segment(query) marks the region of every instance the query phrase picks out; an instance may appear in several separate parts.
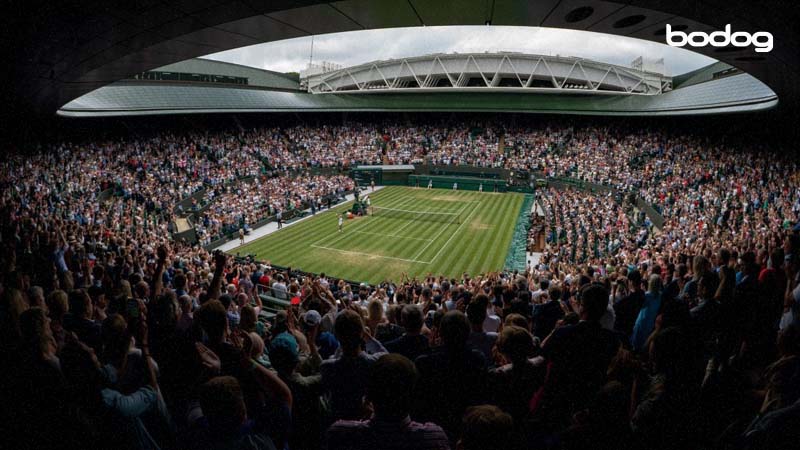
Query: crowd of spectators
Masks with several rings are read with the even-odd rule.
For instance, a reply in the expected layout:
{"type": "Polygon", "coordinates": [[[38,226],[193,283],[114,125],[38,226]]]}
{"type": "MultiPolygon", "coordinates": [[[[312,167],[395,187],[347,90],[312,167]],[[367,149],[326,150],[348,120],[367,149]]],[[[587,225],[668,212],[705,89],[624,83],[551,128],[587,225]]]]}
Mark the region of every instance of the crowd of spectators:
{"type": "Polygon", "coordinates": [[[257,223],[275,215],[279,211],[288,214],[292,211],[310,208],[315,211],[323,208],[328,198],[337,200],[344,197],[345,192],[354,190],[354,183],[352,179],[344,175],[324,176],[313,176],[300,174],[295,176],[255,177],[251,180],[207,190],[204,199],[210,206],[194,219],[200,245],[206,245],[241,229],[248,231],[257,223]]]}
{"type": "Polygon", "coordinates": [[[564,262],[570,264],[588,264],[596,266],[617,257],[622,261],[633,260],[637,255],[636,249],[642,247],[647,241],[648,228],[644,226],[636,227],[621,205],[614,200],[611,193],[599,195],[577,190],[559,190],[551,188],[537,197],[544,211],[543,221],[546,225],[544,230],[546,246],[542,256],[544,261],[564,262]]]}
{"type": "Polygon", "coordinates": [[[797,233],[800,193],[796,162],[785,156],[717,147],[694,137],[608,128],[541,128],[405,125],[375,127],[359,124],[258,130],[202,135],[163,134],[158,137],[57,146],[35,154],[13,156],[2,162],[0,206],[0,365],[4,448],[159,448],[358,449],[365,448],[702,449],[791,449],[800,437],[800,237],[797,233]],[[229,225],[253,223],[274,209],[294,207],[352,187],[349,179],[306,175],[311,167],[346,167],[355,163],[412,163],[421,161],[536,171],[598,183],[641,197],[658,207],[666,223],[656,230],[615,194],[548,189],[537,195],[546,242],[542,261],[525,271],[399,279],[373,286],[273,267],[266,261],[239,260],[170,239],[175,203],[205,188],[206,219],[198,222],[205,240],[229,225]],[[289,302],[287,309],[270,314],[258,292],[266,289],[289,302]]]}

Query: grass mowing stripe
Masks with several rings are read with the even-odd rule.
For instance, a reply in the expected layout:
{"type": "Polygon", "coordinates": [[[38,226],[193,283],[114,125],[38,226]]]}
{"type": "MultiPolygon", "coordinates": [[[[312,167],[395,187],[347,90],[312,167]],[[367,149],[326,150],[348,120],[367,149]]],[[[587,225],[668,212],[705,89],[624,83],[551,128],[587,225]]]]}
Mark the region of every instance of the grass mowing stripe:
{"type": "MultiPolygon", "coordinates": [[[[514,199],[514,201],[509,204],[510,208],[506,216],[504,216],[504,228],[502,232],[497,235],[497,247],[498,251],[495,253],[498,258],[502,258],[501,266],[505,266],[506,257],[502,257],[502,248],[508,249],[511,243],[519,214],[524,201],[524,197],[519,197],[514,199]]],[[[506,250],[506,255],[507,257],[508,250],[506,250]]]]}
{"type": "MultiPolygon", "coordinates": [[[[420,232],[420,224],[428,222],[417,217],[412,216],[406,219],[406,223],[395,229],[391,230],[387,230],[386,237],[396,237],[401,233],[412,237],[425,236],[426,234],[420,232]]],[[[414,248],[423,245],[418,242],[411,242],[411,240],[401,238],[397,239],[387,239],[386,250],[388,254],[393,254],[414,255],[408,251],[414,248]]],[[[437,210],[431,202],[416,200],[417,206],[413,209],[423,212],[437,210]]],[[[420,258],[414,257],[409,258],[417,260],[420,258]]]]}
{"type": "MultiPolygon", "coordinates": [[[[481,265],[480,256],[491,248],[491,241],[490,236],[486,236],[482,239],[472,239],[473,244],[471,247],[467,260],[463,262],[466,270],[476,271],[481,265]]],[[[498,214],[502,211],[500,209],[501,204],[495,204],[493,208],[488,208],[482,211],[481,217],[486,217],[488,210],[498,214]]],[[[489,225],[489,230],[494,231],[494,225],[489,225]]],[[[478,222],[479,225],[483,226],[483,222],[478,222]]]]}
{"type": "Polygon", "coordinates": [[[497,258],[485,262],[481,262],[481,254],[485,252],[493,252],[491,237],[501,231],[497,226],[502,219],[502,202],[499,198],[493,205],[483,205],[477,220],[476,218],[470,226],[476,225],[465,237],[461,247],[457,246],[453,250],[447,262],[441,262],[437,264],[454,264],[459,266],[461,271],[469,271],[473,273],[483,272],[502,268],[502,262],[497,258]],[[488,223],[489,228],[483,228],[488,223]]]}
{"type": "MultiPolygon", "coordinates": [[[[469,233],[464,235],[459,236],[459,240],[454,241],[452,247],[449,243],[449,238],[447,244],[443,245],[439,252],[436,256],[435,265],[442,268],[442,272],[449,276],[456,276],[458,271],[462,272],[473,251],[471,244],[476,241],[468,237],[473,233],[469,233]]],[[[469,223],[471,227],[471,221],[465,220],[464,223],[469,223]]]]}
{"type": "Polygon", "coordinates": [[[348,223],[351,233],[332,246],[325,242],[320,245],[334,250],[309,247],[314,241],[330,236],[329,240],[337,239],[336,214],[351,208],[352,202],[347,203],[254,241],[235,250],[244,253],[255,253],[258,259],[267,259],[275,264],[291,266],[314,272],[325,272],[333,276],[374,283],[389,278],[397,278],[402,271],[412,276],[422,276],[428,272],[456,276],[465,270],[473,272],[503,268],[505,253],[494,248],[511,238],[504,235],[513,231],[506,216],[521,200],[517,193],[494,194],[465,191],[415,189],[403,187],[389,187],[370,194],[374,205],[419,211],[456,212],[461,210],[464,215],[464,224],[449,225],[423,220],[394,220],[390,218],[370,217],[357,220],[355,224],[348,223]],[[413,262],[431,260],[430,264],[413,262]],[[360,220],[364,220],[364,229],[359,224],[360,220]],[[353,232],[377,233],[372,235],[353,232]]]}
{"type": "Polygon", "coordinates": [[[497,257],[498,252],[502,252],[501,248],[507,248],[502,245],[504,237],[504,232],[507,232],[508,226],[506,215],[510,214],[515,203],[511,197],[507,197],[498,207],[497,216],[498,220],[493,226],[495,227],[494,231],[490,237],[478,250],[475,255],[473,260],[476,267],[490,267],[495,264],[492,264],[497,257]]]}
{"type": "MultiPolygon", "coordinates": [[[[447,240],[441,246],[439,250],[428,262],[433,262],[437,258],[439,254],[459,232],[462,227],[470,221],[476,210],[477,210],[481,207],[481,203],[479,203],[473,206],[472,210],[467,217],[463,219],[461,223],[455,229],[447,240]]],[[[420,253],[421,254],[429,247],[425,247],[420,253]]],[[[448,227],[452,226],[452,224],[448,224],[448,227]]]]}

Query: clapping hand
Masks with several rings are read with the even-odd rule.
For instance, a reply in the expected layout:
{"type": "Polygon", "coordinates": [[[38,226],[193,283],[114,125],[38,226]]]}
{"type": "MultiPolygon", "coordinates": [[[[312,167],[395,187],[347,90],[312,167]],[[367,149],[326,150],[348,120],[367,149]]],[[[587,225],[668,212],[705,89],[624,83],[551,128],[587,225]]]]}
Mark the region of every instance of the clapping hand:
{"type": "Polygon", "coordinates": [[[200,342],[196,342],[195,347],[198,353],[202,366],[214,374],[218,374],[221,370],[221,362],[218,356],[210,349],[200,342]]]}
{"type": "Polygon", "coordinates": [[[162,244],[163,245],[159,245],[157,249],[157,253],[158,261],[162,263],[167,259],[169,252],[168,247],[167,249],[166,245],[162,244]]]}
{"type": "Polygon", "coordinates": [[[214,259],[216,270],[220,270],[224,269],[227,264],[228,257],[227,256],[224,252],[219,251],[214,254],[214,259]]]}

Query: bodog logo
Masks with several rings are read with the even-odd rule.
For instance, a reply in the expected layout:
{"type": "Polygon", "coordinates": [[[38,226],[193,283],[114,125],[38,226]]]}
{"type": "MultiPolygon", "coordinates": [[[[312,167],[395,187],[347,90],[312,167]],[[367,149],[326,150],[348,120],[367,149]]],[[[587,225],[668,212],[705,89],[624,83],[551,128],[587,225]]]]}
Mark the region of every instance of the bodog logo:
{"type": "Polygon", "coordinates": [[[666,38],[668,46],[681,47],[688,45],[692,47],[702,47],[709,45],[716,47],[725,47],[729,45],[736,47],[747,47],[751,45],[755,46],[755,51],[760,53],[769,52],[773,49],[773,37],[771,33],[762,31],[752,34],[740,31],[732,33],[730,24],[726,25],[724,31],[717,31],[710,33],[696,31],[687,34],[681,31],[673,31],[671,24],[666,24],[666,38]]]}

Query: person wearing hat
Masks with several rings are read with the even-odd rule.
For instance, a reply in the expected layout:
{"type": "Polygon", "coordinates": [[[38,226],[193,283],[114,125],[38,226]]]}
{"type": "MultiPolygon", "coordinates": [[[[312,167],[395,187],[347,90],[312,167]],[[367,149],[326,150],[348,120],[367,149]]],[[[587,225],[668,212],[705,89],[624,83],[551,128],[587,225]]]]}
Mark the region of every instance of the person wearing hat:
{"type": "MultiPolygon", "coordinates": [[[[303,315],[301,323],[304,332],[307,336],[311,336],[314,330],[315,343],[309,342],[310,356],[307,361],[311,362],[317,350],[316,358],[327,359],[333,355],[339,347],[339,343],[331,332],[321,331],[320,327],[322,320],[322,316],[318,311],[311,309],[303,315]],[[313,348],[311,344],[315,344],[313,348]]],[[[315,366],[312,366],[314,371],[318,371],[319,363],[318,361],[315,366]]],[[[306,372],[307,364],[302,364],[302,371],[306,372]]]]}
{"type": "MultiPolygon", "coordinates": [[[[294,336],[287,332],[283,332],[274,337],[270,345],[270,360],[278,375],[286,384],[291,391],[293,400],[292,419],[292,430],[289,436],[289,448],[296,449],[315,449],[320,447],[323,427],[323,410],[321,376],[318,371],[308,376],[304,376],[297,370],[300,362],[299,349],[297,341],[294,336]]],[[[310,327],[307,332],[307,338],[311,352],[310,360],[316,361],[317,370],[321,360],[315,344],[316,327],[310,327]]]]}

